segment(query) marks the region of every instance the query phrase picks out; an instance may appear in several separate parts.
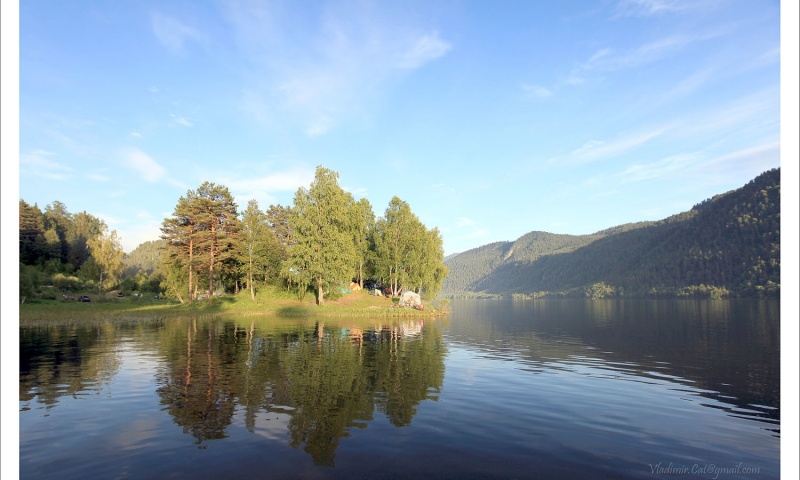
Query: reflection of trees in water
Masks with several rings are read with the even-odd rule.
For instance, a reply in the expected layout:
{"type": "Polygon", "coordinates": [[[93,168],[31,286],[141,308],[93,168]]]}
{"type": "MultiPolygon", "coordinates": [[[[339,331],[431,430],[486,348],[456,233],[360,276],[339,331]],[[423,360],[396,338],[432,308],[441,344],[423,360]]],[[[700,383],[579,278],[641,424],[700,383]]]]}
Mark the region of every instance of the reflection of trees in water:
{"type": "Polygon", "coordinates": [[[298,324],[276,328],[262,324],[257,328],[254,320],[247,324],[192,320],[163,330],[162,352],[169,360],[169,371],[159,379],[162,385],[158,390],[174,421],[201,443],[205,440],[223,437],[237,406],[242,410],[245,427],[254,432],[257,416],[275,413],[289,415],[288,433],[290,446],[304,449],[319,465],[333,465],[335,453],[341,438],[348,436],[353,428],[365,428],[376,410],[385,414],[395,426],[409,425],[420,401],[433,398],[440,391],[444,375],[444,346],[440,330],[431,325],[425,328],[421,322],[397,322],[387,325],[369,325],[319,322],[313,325],[298,324]]]}
{"type": "Polygon", "coordinates": [[[121,363],[116,348],[107,348],[120,334],[116,324],[111,321],[83,327],[71,325],[57,327],[40,327],[24,328],[20,330],[20,401],[35,400],[49,406],[55,405],[61,396],[74,396],[87,391],[97,391],[104,387],[117,372],[121,363]]]}
{"type": "Polygon", "coordinates": [[[175,355],[175,361],[171,363],[173,374],[162,375],[160,381],[164,385],[157,390],[162,398],[162,404],[166,405],[175,422],[183,427],[183,431],[195,437],[200,444],[203,440],[224,438],[225,428],[229,425],[235,406],[234,393],[227,385],[227,377],[224,371],[226,354],[224,346],[217,341],[212,328],[197,329],[197,319],[187,325],[186,333],[185,356],[175,355]]]}

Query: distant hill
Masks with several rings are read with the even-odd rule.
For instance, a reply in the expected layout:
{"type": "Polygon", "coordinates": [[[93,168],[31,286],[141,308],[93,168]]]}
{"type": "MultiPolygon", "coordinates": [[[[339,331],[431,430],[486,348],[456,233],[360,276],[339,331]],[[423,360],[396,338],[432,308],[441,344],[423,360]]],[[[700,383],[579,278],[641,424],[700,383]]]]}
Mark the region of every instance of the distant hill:
{"type": "Polygon", "coordinates": [[[512,242],[497,242],[447,257],[444,262],[450,271],[440,294],[446,296],[511,296],[656,297],[778,296],[780,287],[780,169],[773,169],[760,175],[742,187],[706,200],[687,211],[659,221],[621,225],[589,235],[574,236],[533,231],[512,242]]]}
{"type": "Polygon", "coordinates": [[[136,247],[131,253],[126,255],[123,261],[125,268],[123,275],[124,277],[135,276],[140,270],[149,276],[160,267],[160,257],[162,253],[160,247],[164,244],[165,240],[155,240],[145,242],[136,247]]]}

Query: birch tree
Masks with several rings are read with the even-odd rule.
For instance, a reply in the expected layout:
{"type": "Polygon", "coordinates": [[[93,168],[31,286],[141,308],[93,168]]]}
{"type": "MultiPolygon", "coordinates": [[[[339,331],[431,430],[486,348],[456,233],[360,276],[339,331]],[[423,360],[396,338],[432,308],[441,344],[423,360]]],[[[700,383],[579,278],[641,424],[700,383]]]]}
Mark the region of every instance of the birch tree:
{"type": "Polygon", "coordinates": [[[352,277],[356,254],[353,242],[351,209],[354,202],[352,196],[338,185],[338,174],[319,165],[316,170],[314,180],[308,189],[301,188],[296,192],[291,213],[291,222],[294,239],[289,251],[289,258],[283,274],[303,290],[309,285],[315,286],[318,305],[323,305],[326,288],[335,288],[352,277]]]}
{"type": "Polygon", "coordinates": [[[99,269],[99,293],[102,294],[105,285],[111,286],[115,284],[123,270],[123,260],[124,252],[115,229],[108,233],[107,227],[103,224],[100,234],[86,242],[91,255],[99,269]]]}

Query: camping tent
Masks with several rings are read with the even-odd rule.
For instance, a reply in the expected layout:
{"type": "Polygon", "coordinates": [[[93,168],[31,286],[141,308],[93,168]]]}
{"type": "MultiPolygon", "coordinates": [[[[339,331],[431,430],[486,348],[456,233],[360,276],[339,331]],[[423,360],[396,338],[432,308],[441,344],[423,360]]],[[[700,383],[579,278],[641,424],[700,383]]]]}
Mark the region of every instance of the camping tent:
{"type": "Polygon", "coordinates": [[[400,297],[398,304],[401,307],[413,307],[422,306],[420,295],[412,291],[404,291],[400,297]]]}

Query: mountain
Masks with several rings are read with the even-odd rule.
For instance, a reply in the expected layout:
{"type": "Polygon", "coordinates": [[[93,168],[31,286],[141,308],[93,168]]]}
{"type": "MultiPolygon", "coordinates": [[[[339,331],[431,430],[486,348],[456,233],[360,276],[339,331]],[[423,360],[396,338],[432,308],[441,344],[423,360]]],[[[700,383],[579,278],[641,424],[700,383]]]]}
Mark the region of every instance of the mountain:
{"type": "Polygon", "coordinates": [[[161,249],[165,241],[160,239],[159,240],[147,241],[136,247],[131,253],[126,255],[123,261],[125,268],[123,276],[127,277],[136,275],[140,270],[149,276],[160,267],[162,253],[161,249]]]}
{"type": "Polygon", "coordinates": [[[444,262],[450,272],[440,293],[445,296],[575,296],[594,297],[623,296],[628,297],[739,296],[758,297],[779,295],[780,286],[780,169],[773,169],[760,175],[742,187],[706,200],[687,211],[659,221],[632,223],[611,228],[589,235],[563,235],[533,231],[512,242],[497,242],[448,257],[444,262]]]}

